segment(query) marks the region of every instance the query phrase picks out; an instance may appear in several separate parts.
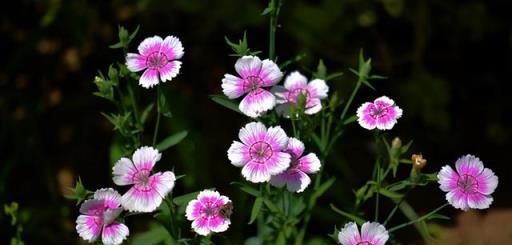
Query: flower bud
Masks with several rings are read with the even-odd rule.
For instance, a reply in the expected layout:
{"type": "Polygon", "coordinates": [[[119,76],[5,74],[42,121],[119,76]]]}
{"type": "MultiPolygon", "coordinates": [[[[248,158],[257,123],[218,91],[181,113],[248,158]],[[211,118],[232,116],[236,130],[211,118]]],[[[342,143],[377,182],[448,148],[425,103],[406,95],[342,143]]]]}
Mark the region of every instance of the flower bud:
{"type": "Polygon", "coordinates": [[[427,162],[427,160],[423,158],[422,154],[421,153],[419,154],[412,154],[411,158],[413,166],[413,169],[417,171],[421,170],[426,164],[427,162]]]}
{"type": "Polygon", "coordinates": [[[402,141],[399,139],[401,138],[395,137],[392,142],[392,148],[397,149],[401,147],[402,145],[402,141]]]}

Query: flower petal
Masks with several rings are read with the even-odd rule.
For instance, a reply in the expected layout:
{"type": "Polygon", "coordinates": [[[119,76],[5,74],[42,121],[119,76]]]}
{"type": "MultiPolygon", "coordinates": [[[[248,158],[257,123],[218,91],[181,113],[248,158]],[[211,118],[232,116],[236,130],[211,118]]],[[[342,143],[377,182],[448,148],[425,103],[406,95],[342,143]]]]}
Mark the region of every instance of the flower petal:
{"type": "Polygon", "coordinates": [[[147,66],[146,57],[143,56],[138,54],[132,53],[128,53],[126,59],[126,63],[127,69],[133,72],[137,72],[147,68],[147,66]]]}
{"type": "Polygon", "coordinates": [[[251,145],[256,142],[261,141],[265,138],[267,131],[267,130],[264,124],[260,122],[250,122],[240,129],[239,133],[239,137],[242,142],[247,145],[251,145]]]}
{"type": "Polygon", "coordinates": [[[167,56],[168,60],[172,60],[179,59],[183,56],[184,52],[184,49],[181,42],[177,37],[173,36],[167,36],[163,41],[160,50],[160,52],[164,53],[167,56]]]}
{"type": "Polygon", "coordinates": [[[143,146],[136,150],[133,155],[133,162],[135,165],[136,169],[140,171],[140,170],[144,169],[150,171],[156,163],[156,162],[160,160],[161,156],[161,153],[156,149],[152,147],[147,146],[143,146]]]}
{"type": "Polygon", "coordinates": [[[162,82],[170,81],[179,74],[182,62],[180,61],[170,61],[158,70],[160,75],[160,78],[162,82]]]}
{"type": "Polygon", "coordinates": [[[290,154],[282,152],[274,152],[272,156],[263,164],[261,165],[266,165],[268,170],[271,175],[275,175],[283,172],[290,166],[291,158],[290,154]]]}
{"type": "Polygon", "coordinates": [[[109,208],[113,209],[119,207],[120,205],[121,196],[118,192],[111,188],[102,188],[104,189],[99,189],[95,192],[94,197],[94,199],[101,200],[105,201],[104,202],[104,207],[109,208]]]}
{"type": "Polygon", "coordinates": [[[393,100],[386,96],[382,96],[374,100],[374,104],[378,107],[389,107],[394,105],[396,103],[393,100]]]}
{"type": "Polygon", "coordinates": [[[315,173],[319,171],[321,166],[321,163],[318,157],[314,153],[310,153],[298,159],[298,169],[299,169],[304,172],[310,174],[315,173]]]}
{"type": "Polygon", "coordinates": [[[316,98],[310,98],[307,100],[306,107],[304,113],[308,115],[312,115],[317,113],[321,111],[322,107],[322,105],[320,99],[316,98]]]}
{"type": "Polygon", "coordinates": [[[477,157],[467,154],[469,155],[464,156],[460,158],[456,161],[456,168],[459,175],[467,175],[475,177],[481,174],[484,169],[484,167],[482,161],[477,157]]]}
{"type": "Polygon", "coordinates": [[[305,147],[303,142],[296,138],[292,137],[290,137],[288,141],[288,144],[286,148],[286,152],[290,153],[292,157],[292,159],[298,159],[303,154],[305,147]]]}
{"type": "Polygon", "coordinates": [[[195,219],[192,223],[192,227],[195,232],[200,235],[205,236],[209,235],[211,232],[208,226],[208,219],[205,215],[205,217],[201,217],[197,219],[195,219]]]}
{"type": "Polygon", "coordinates": [[[97,216],[79,215],[76,221],[76,229],[79,236],[91,243],[97,240],[102,230],[103,223],[101,218],[97,216]]]}
{"type": "Polygon", "coordinates": [[[254,56],[243,56],[236,61],[235,65],[235,69],[240,76],[245,79],[246,78],[250,76],[259,76],[261,68],[262,68],[262,63],[260,59],[258,57],[254,56]]]}
{"type": "Polygon", "coordinates": [[[272,86],[276,84],[282,79],[283,75],[277,64],[276,64],[272,61],[268,59],[264,59],[262,63],[261,70],[259,74],[259,76],[263,81],[262,87],[267,87],[272,86]]]}
{"type": "Polygon", "coordinates": [[[150,88],[158,84],[159,82],[159,74],[157,69],[151,68],[152,69],[147,69],[141,76],[139,80],[139,85],[140,85],[145,88],[150,88]]]}
{"type": "Polygon", "coordinates": [[[225,74],[223,79],[222,80],[222,85],[223,92],[228,98],[233,99],[240,97],[248,91],[249,87],[245,86],[245,82],[246,81],[241,78],[234,76],[230,74],[225,74]]]}
{"type": "Polygon", "coordinates": [[[374,245],[384,245],[387,241],[389,239],[389,235],[387,230],[386,230],[384,226],[376,222],[367,222],[362,225],[361,230],[361,240],[363,241],[367,241],[374,245]]]}
{"type": "Polygon", "coordinates": [[[120,244],[127,238],[129,234],[129,230],[127,226],[124,224],[116,222],[113,223],[103,228],[102,237],[102,241],[104,245],[116,245],[120,244]]]}
{"type": "Polygon", "coordinates": [[[271,93],[273,93],[276,97],[276,103],[279,104],[283,104],[288,103],[287,95],[289,94],[285,87],[277,85],[271,88],[271,93]]]}
{"type": "Polygon", "coordinates": [[[137,170],[134,164],[130,159],[126,158],[122,158],[116,162],[113,168],[113,181],[116,185],[120,185],[121,186],[126,185],[133,184],[133,180],[132,178],[137,170]]]}
{"type": "Polygon", "coordinates": [[[489,208],[493,201],[493,198],[490,196],[482,194],[477,192],[478,193],[468,194],[467,197],[467,206],[468,204],[469,208],[476,209],[485,209],[489,208]]]}
{"type": "Polygon", "coordinates": [[[303,172],[299,170],[295,169],[289,169],[280,174],[272,176],[270,182],[273,186],[280,187],[284,186],[286,184],[288,191],[295,192],[299,193],[304,191],[310,183],[311,179],[303,172]]]}
{"type": "Polygon", "coordinates": [[[203,206],[201,202],[197,200],[192,200],[187,204],[186,211],[186,216],[189,221],[191,221],[201,217],[201,213],[200,212],[203,206]]]}
{"type": "Polygon", "coordinates": [[[284,104],[280,104],[275,107],[275,112],[276,110],[277,114],[285,118],[290,118],[291,110],[291,105],[290,103],[286,103],[284,104]]]}
{"type": "Polygon", "coordinates": [[[270,180],[271,174],[269,169],[267,165],[252,161],[249,161],[242,169],[242,174],[245,178],[247,180],[254,183],[259,183],[266,182],[270,180]]]}
{"type": "Polygon", "coordinates": [[[228,158],[234,166],[241,167],[243,166],[250,160],[249,147],[237,141],[234,141],[228,150],[228,158]]]}
{"type": "Polygon", "coordinates": [[[104,200],[90,199],[89,200],[85,200],[81,205],[79,211],[79,212],[83,214],[101,216],[105,210],[104,200]]]}
{"type": "Polygon", "coordinates": [[[439,185],[440,183],[440,189],[446,192],[448,192],[457,188],[457,184],[458,182],[459,176],[450,166],[446,165],[447,166],[442,167],[437,176],[438,180],[439,185]]]}
{"type": "Polygon", "coordinates": [[[478,192],[482,193],[483,194],[488,195],[492,194],[495,190],[498,184],[498,178],[494,173],[493,171],[487,168],[484,168],[483,172],[477,177],[476,176],[478,183],[478,189],[477,187],[478,192]]]}
{"type": "Polygon", "coordinates": [[[388,130],[392,129],[395,124],[397,123],[397,119],[401,117],[402,113],[402,110],[397,106],[389,106],[391,107],[387,107],[387,114],[384,116],[379,117],[377,120],[377,128],[381,130],[388,130]]]}
{"type": "Polygon", "coordinates": [[[366,102],[361,105],[357,110],[358,122],[360,126],[366,129],[371,130],[375,128],[377,123],[375,119],[374,118],[370,116],[370,110],[375,109],[375,107],[372,103],[366,102]]]}
{"type": "Polygon", "coordinates": [[[328,94],[329,88],[324,80],[320,79],[314,79],[307,85],[307,89],[311,97],[318,98],[322,99],[327,98],[328,94]]]}
{"type": "Polygon", "coordinates": [[[255,118],[261,116],[265,112],[272,109],[275,106],[276,102],[274,95],[266,90],[259,88],[252,91],[246,96],[244,98],[241,102],[239,106],[240,111],[246,115],[250,117],[255,118]]]}
{"type": "Polygon", "coordinates": [[[160,205],[162,201],[173,188],[174,187],[175,177],[173,173],[169,171],[162,173],[158,172],[151,176],[148,181],[148,184],[143,186],[139,185],[135,185],[125,193],[122,197],[122,204],[125,209],[129,211],[136,212],[151,212],[157,209],[160,205]]]}
{"type": "Polygon", "coordinates": [[[288,136],[287,136],[285,131],[279,126],[274,126],[276,127],[272,127],[268,128],[264,141],[268,143],[272,146],[273,151],[279,151],[283,150],[287,147],[288,141],[288,136]]]}
{"type": "Polygon", "coordinates": [[[216,232],[222,232],[226,231],[229,227],[230,223],[231,223],[229,219],[222,218],[221,216],[218,216],[213,218],[208,221],[208,226],[211,231],[216,232]]]}
{"type": "Polygon", "coordinates": [[[346,224],[345,224],[344,228],[342,228],[338,235],[338,239],[341,244],[344,245],[356,245],[360,240],[360,236],[359,231],[357,226],[354,222],[350,222],[346,224]]]}
{"type": "Polygon", "coordinates": [[[149,37],[143,40],[138,47],[138,50],[141,55],[146,56],[153,53],[158,52],[160,51],[161,45],[163,41],[161,37],[154,35],[156,36],[150,37],[149,37]]]}
{"type": "Polygon", "coordinates": [[[308,82],[307,78],[299,72],[298,71],[294,71],[287,76],[284,82],[284,87],[288,90],[293,90],[298,89],[305,88],[308,86],[307,82],[308,82]]]}
{"type": "Polygon", "coordinates": [[[464,193],[458,188],[451,191],[446,194],[446,200],[455,208],[460,209],[465,211],[469,209],[468,203],[467,200],[467,194],[464,193]]]}

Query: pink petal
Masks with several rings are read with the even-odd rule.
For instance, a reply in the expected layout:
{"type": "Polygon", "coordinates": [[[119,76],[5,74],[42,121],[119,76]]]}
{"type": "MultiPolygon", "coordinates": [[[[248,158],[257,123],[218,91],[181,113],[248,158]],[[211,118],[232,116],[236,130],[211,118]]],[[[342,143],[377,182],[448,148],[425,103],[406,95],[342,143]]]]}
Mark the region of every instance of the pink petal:
{"type": "Polygon", "coordinates": [[[157,209],[160,205],[162,201],[172,189],[174,187],[175,177],[172,172],[167,171],[163,173],[158,172],[151,176],[150,176],[147,184],[138,184],[134,185],[131,189],[122,196],[122,204],[124,208],[130,211],[139,212],[151,212],[157,209]]]}
{"type": "Polygon", "coordinates": [[[312,115],[317,113],[321,111],[322,107],[322,105],[320,99],[316,98],[309,98],[308,100],[307,98],[306,108],[304,112],[304,113],[308,115],[312,115]]]}
{"type": "Polygon", "coordinates": [[[137,72],[147,68],[147,66],[146,57],[143,56],[138,54],[132,53],[128,53],[126,59],[126,63],[127,69],[133,72],[137,72]]]}
{"type": "Polygon", "coordinates": [[[137,171],[137,170],[134,164],[130,159],[126,158],[121,158],[121,159],[117,161],[113,168],[113,181],[116,185],[120,185],[121,186],[126,185],[133,184],[133,178],[132,178],[137,171]]]}
{"type": "Polygon", "coordinates": [[[468,210],[469,208],[467,200],[467,195],[464,193],[458,188],[451,191],[446,194],[446,200],[455,208],[463,210],[468,210]]]}
{"type": "Polygon", "coordinates": [[[280,70],[278,66],[272,61],[268,59],[264,59],[266,60],[263,60],[261,70],[259,74],[259,76],[263,81],[262,87],[267,87],[272,86],[278,83],[282,78],[283,74],[280,70]]]}
{"type": "Polygon", "coordinates": [[[271,174],[267,165],[258,163],[259,162],[249,161],[242,169],[242,174],[245,178],[247,180],[254,183],[259,183],[266,182],[270,180],[271,174]]]}
{"type": "Polygon", "coordinates": [[[324,80],[318,79],[314,79],[307,85],[307,89],[311,97],[322,99],[327,98],[328,94],[329,88],[324,80]]]}
{"type": "Polygon", "coordinates": [[[211,232],[211,231],[208,226],[208,218],[209,217],[205,216],[194,220],[192,223],[192,227],[196,233],[200,235],[205,236],[209,235],[211,232]]]}
{"type": "Polygon", "coordinates": [[[239,58],[236,63],[235,65],[235,69],[240,76],[245,79],[246,78],[250,76],[259,76],[261,68],[262,68],[262,63],[260,59],[258,57],[254,56],[244,56],[240,58],[239,58]]]}
{"type": "Polygon", "coordinates": [[[223,92],[228,98],[233,99],[237,98],[241,96],[247,92],[249,88],[245,86],[244,87],[245,82],[244,80],[238,77],[234,76],[230,74],[225,74],[224,78],[222,80],[222,84],[223,92]]]}
{"type": "Polygon", "coordinates": [[[265,163],[259,165],[266,165],[267,169],[267,170],[271,175],[275,175],[284,172],[290,165],[291,160],[291,156],[287,153],[281,152],[274,152],[272,156],[265,163]]]}
{"type": "Polygon", "coordinates": [[[240,139],[244,144],[249,146],[256,142],[261,141],[263,141],[266,135],[267,131],[267,130],[264,124],[259,122],[250,122],[240,129],[239,133],[239,137],[240,139]]]}
{"type": "Polygon", "coordinates": [[[374,118],[370,116],[370,111],[375,109],[375,106],[371,103],[368,102],[364,103],[359,107],[357,111],[358,121],[361,127],[362,127],[366,129],[371,130],[375,128],[377,123],[375,119],[374,118]]]}
{"type": "Polygon", "coordinates": [[[272,127],[268,128],[267,132],[263,141],[269,143],[272,147],[273,151],[279,151],[284,150],[287,146],[288,142],[288,138],[284,130],[279,126],[274,126],[276,127],[272,127]]]}
{"type": "Polygon", "coordinates": [[[121,223],[115,222],[103,228],[102,236],[102,240],[103,244],[108,245],[116,245],[120,244],[127,238],[129,234],[129,230],[127,226],[121,223]]]}
{"type": "Polygon", "coordinates": [[[184,52],[184,49],[181,42],[177,37],[173,36],[167,36],[163,41],[160,50],[160,52],[164,53],[168,59],[168,60],[172,60],[179,59],[183,56],[184,52]]]}
{"type": "Polygon", "coordinates": [[[246,115],[250,117],[255,118],[261,116],[265,112],[272,109],[276,103],[274,95],[263,89],[259,88],[252,91],[246,96],[244,98],[241,102],[239,106],[240,111],[246,115]]]}
{"type": "Polygon", "coordinates": [[[305,147],[303,142],[296,138],[292,137],[290,139],[289,137],[288,144],[286,150],[286,152],[290,153],[292,157],[292,159],[298,159],[303,154],[305,147]]]}
{"type": "Polygon", "coordinates": [[[76,229],[80,237],[81,237],[91,243],[97,240],[102,230],[103,223],[100,217],[97,216],[79,215],[76,221],[76,229]]]}
{"type": "Polygon", "coordinates": [[[241,167],[243,166],[250,160],[249,147],[237,141],[234,141],[228,150],[228,158],[234,166],[241,167]]]}
{"type": "Polygon", "coordinates": [[[361,240],[363,241],[367,241],[374,245],[384,245],[387,241],[389,239],[389,235],[387,231],[384,226],[376,222],[367,222],[362,225],[361,230],[361,240]]]}
{"type": "Polygon", "coordinates": [[[487,168],[484,168],[483,172],[478,176],[476,177],[478,182],[478,187],[477,189],[481,194],[488,195],[492,194],[495,190],[498,184],[498,178],[494,173],[493,171],[487,168]]]}
{"type": "Polygon", "coordinates": [[[217,217],[211,218],[208,222],[208,227],[211,231],[216,232],[222,232],[226,231],[229,227],[230,223],[230,221],[229,219],[225,219],[220,216],[215,216],[217,217]]]}
{"type": "Polygon", "coordinates": [[[179,74],[180,69],[182,64],[181,61],[170,61],[162,67],[158,69],[160,76],[161,81],[163,82],[170,81],[179,74]]]}
{"type": "Polygon", "coordinates": [[[133,162],[137,170],[141,171],[143,169],[150,171],[151,171],[156,162],[160,160],[161,156],[161,153],[156,149],[152,147],[147,146],[143,146],[136,150],[133,155],[133,162]]]}
{"type": "Polygon", "coordinates": [[[485,209],[489,208],[493,201],[493,198],[490,196],[482,194],[477,192],[478,193],[468,194],[467,197],[467,206],[468,204],[469,208],[476,209],[485,209]]]}
{"type": "Polygon", "coordinates": [[[154,37],[149,37],[143,40],[140,44],[138,48],[139,53],[144,56],[146,56],[153,53],[158,52],[160,51],[161,45],[163,41],[161,37],[157,36],[152,36],[154,37]]]}
{"type": "Polygon", "coordinates": [[[341,244],[344,245],[357,245],[360,241],[360,236],[358,228],[356,224],[352,222],[348,222],[341,230],[338,235],[338,239],[341,244]]]}
{"type": "Polygon", "coordinates": [[[120,202],[121,198],[120,194],[118,192],[111,188],[102,188],[104,189],[99,189],[95,192],[94,197],[94,199],[100,200],[104,201],[104,204],[106,208],[114,209],[120,206],[120,202]]]}
{"type": "Polygon", "coordinates": [[[287,90],[291,90],[302,89],[307,87],[307,83],[308,81],[306,77],[299,72],[297,71],[290,73],[286,78],[284,82],[284,86],[287,90]]]}
{"type": "Polygon", "coordinates": [[[457,188],[457,182],[458,184],[459,175],[449,166],[447,165],[443,167],[442,168],[438,174],[438,182],[440,185],[440,189],[446,192],[452,191],[453,190],[457,188]]]}
{"type": "Polygon", "coordinates": [[[377,120],[377,128],[381,130],[387,130],[392,129],[395,124],[397,123],[397,119],[402,115],[402,111],[399,107],[395,106],[392,106],[387,108],[387,114],[384,116],[379,117],[377,120]]]}
{"type": "Polygon", "coordinates": [[[88,200],[85,200],[80,207],[80,213],[84,214],[91,215],[101,216],[104,212],[106,208],[105,207],[105,201],[103,200],[92,199],[88,200]]]}
{"type": "Polygon", "coordinates": [[[456,161],[456,168],[459,175],[467,175],[475,177],[482,173],[482,172],[484,168],[482,161],[478,158],[472,155],[467,155],[460,158],[456,161]]]}
{"type": "Polygon", "coordinates": [[[197,200],[192,200],[187,204],[186,211],[186,215],[187,219],[191,221],[201,217],[201,213],[200,212],[203,206],[201,202],[197,200]]]}
{"type": "Polygon", "coordinates": [[[319,171],[321,166],[321,163],[318,157],[314,153],[310,153],[298,159],[297,167],[302,171],[309,174],[315,173],[319,171]]]}
{"type": "Polygon", "coordinates": [[[386,96],[382,96],[374,100],[374,104],[378,107],[390,107],[394,105],[395,104],[394,101],[386,96]]]}
{"type": "Polygon", "coordinates": [[[159,74],[157,69],[151,68],[153,69],[147,69],[142,75],[139,80],[139,85],[140,85],[145,88],[150,88],[158,84],[159,82],[159,74]]]}
{"type": "Polygon", "coordinates": [[[311,179],[303,172],[299,170],[295,169],[289,169],[282,173],[277,175],[272,176],[270,182],[273,185],[277,187],[282,187],[285,183],[289,192],[295,192],[299,193],[304,191],[310,183],[311,179]]]}

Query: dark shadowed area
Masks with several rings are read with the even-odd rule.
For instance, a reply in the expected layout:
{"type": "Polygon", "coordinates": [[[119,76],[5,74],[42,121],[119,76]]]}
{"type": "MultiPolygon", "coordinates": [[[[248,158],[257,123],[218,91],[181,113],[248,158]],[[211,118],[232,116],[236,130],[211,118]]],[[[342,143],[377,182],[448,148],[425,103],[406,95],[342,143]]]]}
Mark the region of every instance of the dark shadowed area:
{"type": "MultiPolygon", "coordinates": [[[[268,56],[268,17],[259,15],[266,6],[265,1],[218,0],[66,1],[12,1],[0,10],[0,50],[2,55],[0,73],[0,205],[18,202],[20,210],[19,220],[23,225],[21,236],[26,244],[83,244],[75,230],[75,221],[78,211],[74,203],[64,198],[79,176],[88,190],[111,186],[111,167],[117,159],[111,159],[111,144],[117,135],[100,111],[113,111],[112,105],[91,94],[97,89],[93,81],[98,71],[107,72],[109,63],[124,61],[122,51],[107,47],[117,41],[118,24],[131,31],[140,25],[140,30],[130,47],[133,51],[145,37],[156,35],[177,35],[185,47],[181,74],[163,87],[171,96],[173,118],[162,120],[161,131],[165,134],[186,129],[190,134],[182,143],[166,152],[160,162],[160,169],[174,169],[177,175],[186,174],[176,184],[174,193],[186,193],[214,187],[235,200],[235,217],[231,228],[215,241],[221,244],[243,244],[244,239],[254,235],[256,227],[247,225],[251,203],[231,182],[240,180],[240,169],[230,165],[226,152],[247,119],[211,101],[208,95],[222,93],[220,85],[224,73],[234,73],[236,57],[228,56],[233,51],[225,44],[224,36],[236,41],[247,31],[250,49],[262,51],[261,57],[268,56]]],[[[383,0],[377,1],[345,0],[299,1],[287,0],[284,4],[279,20],[276,48],[278,60],[286,60],[304,53],[303,59],[287,68],[288,73],[296,69],[310,76],[321,57],[330,71],[342,71],[346,75],[328,83],[332,91],[336,91],[346,100],[357,79],[347,69],[356,66],[360,48],[371,59],[375,72],[389,78],[373,82],[377,90],[363,89],[354,102],[350,114],[354,114],[358,105],[382,95],[389,95],[405,112],[387,138],[400,137],[404,143],[413,140],[412,152],[422,152],[428,161],[425,171],[433,172],[469,153],[479,156],[500,178],[491,209],[456,218],[461,211],[449,208],[444,211],[453,220],[439,222],[431,228],[445,237],[442,244],[512,244],[512,219],[500,219],[500,215],[510,215],[512,202],[511,192],[512,167],[509,153],[512,137],[512,106],[509,86],[512,67],[512,23],[510,18],[511,2],[495,0],[448,1],[444,0],[383,0]],[[491,229],[481,236],[470,231],[490,226],[500,227],[499,231],[491,229]],[[505,238],[488,235],[494,231],[505,238]]],[[[370,179],[375,154],[372,134],[353,123],[328,160],[325,170],[328,176],[337,176],[336,183],[322,199],[313,216],[308,239],[323,238],[330,244],[335,242],[326,236],[346,221],[329,210],[329,203],[348,208],[354,200],[352,191],[370,179]]],[[[407,201],[420,213],[426,213],[444,201],[444,194],[435,185],[417,190],[407,201]]],[[[0,216],[0,244],[7,244],[16,231],[3,211],[0,216]]],[[[149,217],[137,217],[127,221],[133,234],[144,230],[149,217]]],[[[421,244],[420,237],[412,227],[400,232],[407,244],[421,244]]],[[[154,101],[154,92],[140,88],[137,97],[144,102],[154,101]]],[[[143,140],[150,144],[153,131],[150,127],[143,140]]],[[[393,208],[392,203],[383,203],[384,210],[393,208]]],[[[409,169],[399,173],[407,177],[409,169]]],[[[397,214],[394,219],[403,220],[403,216],[397,214]]]]}

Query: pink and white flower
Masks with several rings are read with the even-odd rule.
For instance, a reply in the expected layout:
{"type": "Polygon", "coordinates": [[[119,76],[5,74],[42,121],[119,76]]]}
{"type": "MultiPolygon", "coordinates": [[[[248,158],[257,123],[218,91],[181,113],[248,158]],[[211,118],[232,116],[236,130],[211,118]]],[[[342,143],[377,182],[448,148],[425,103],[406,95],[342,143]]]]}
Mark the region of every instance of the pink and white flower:
{"type": "Polygon", "coordinates": [[[272,175],[280,174],[288,168],[290,164],[291,158],[290,154],[284,152],[288,143],[288,137],[282,128],[278,126],[267,128],[261,122],[250,122],[240,129],[239,136],[241,142],[237,141],[233,142],[228,151],[228,158],[234,166],[243,167],[242,174],[249,182],[258,183],[269,181],[272,175]]]}
{"type": "Polygon", "coordinates": [[[170,171],[163,172],[159,172],[152,174],[152,170],[157,161],[161,159],[161,155],[155,148],[144,146],[135,151],[131,160],[127,158],[122,158],[117,162],[113,168],[113,179],[114,183],[121,186],[126,185],[133,185],[121,198],[122,206],[129,211],[142,212],[151,212],[158,208],[163,200],[173,188],[176,180],[174,173],[170,171]]]}
{"type": "Polygon", "coordinates": [[[386,96],[383,96],[376,99],[373,103],[369,102],[364,103],[358,108],[357,113],[358,121],[361,126],[366,129],[371,130],[376,128],[380,130],[387,130],[392,129],[395,124],[397,123],[397,119],[401,117],[403,112],[402,109],[395,105],[394,101],[386,96]]]}
{"type": "Polygon", "coordinates": [[[240,77],[229,74],[226,74],[222,80],[223,93],[230,99],[236,99],[247,93],[247,94],[242,100],[239,106],[240,111],[246,115],[253,118],[259,117],[265,112],[274,108],[276,101],[275,96],[264,88],[273,86],[279,82],[283,75],[278,66],[273,61],[266,59],[262,61],[257,56],[245,56],[238,59],[235,65],[235,69],[240,77]]]}
{"type": "Polygon", "coordinates": [[[226,231],[229,227],[230,223],[230,216],[232,212],[233,206],[229,198],[220,194],[216,191],[204,190],[199,193],[196,199],[189,202],[186,208],[186,216],[189,221],[193,221],[191,225],[194,231],[199,235],[206,236],[213,232],[217,233],[226,231]]]}
{"type": "Polygon", "coordinates": [[[356,224],[352,222],[345,224],[343,229],[339,232],[338,237],[339,242],[343,245],[384,245],[389,238],[388,232],[383,225],[376,222],[367,222],[362,225],[360,233],[356,224]]]}
{"type": "Polygon", "coordinates": [[[79,215],[76,221],[76,229],[80,237],[81,237],[91,243],[95,242],[101,234],[102,243],[106,245],[114,245],[121,244],[124,239],[129,235],[129,230],[127,226],[115,220],[123,210],[120,206],[121,202],[121,197],[118,192],[110,188],[98,189],[94,194],[94,198],[87,200],[81,205],[80,210],[81,215],[79,215]]]}
{"type": "Polygon", "coordinates": [[[307,174],[312,174],[318,172],[320,169],[320,161],[315,153],[310,153],[304,156],[302,156],[305,148],[303,142],[295,138],[289,138],[287,147],[285,151],[291,155],[291,166],[286,170],[282,173],[275,175],[271,177],[270,184],[277,187],[283,187],[285,184],[290,192],[303,192],[308,185],[310,184],[311,180],[307,174]]]}
{"type": "Polygon", "coordinates": [[[465,211],[469,209],[487,209],[493,201],[492,195],[498,184],[498,178],[493,171],[487,168],[484,168],[482,161],[478,158],[472,155],[467,155],[460,158],[456,162],[456,172],[448,165],[444,166],[438,174],[438,182],[440,185],[440,189],[447,192],[446,197],[447,201],[454,207],[465,211]]]}
{"type": "Polygon", "coordinates": [[[309,82],[306,77],[296,70],[286,77],[284,84],[284,87],[280,86],[274,87],[273,91],[277,98],[276,102],[279,104],[276,108],[276,112],[286,117],[290,117],[291,106],[297,106],[297,101],[300,94],[305,95],[305,107],[304,113],[310,115],[317,113],[322,109],[321,99],[327,98],[329,88],[324,80],[319,79],[315,79],[309,82]]]}
{"type": "Polygon", "coordinates": [[[177,76],[181,67],[181,61],[177,61],[184,55],[184,49],[179,39],[173,36],[168,36],[164,39],[156,35],[152,37],[149,37],[142,41],[138,47],[139,54],[133,53],[128,53],[126,59],[126,65],[129,70],[133,72],[137,72],[146,69],[140,78],[139,83],[143,88],[150,88],[159,83],[159,81],[163,82],[170,81],[177,76]]]}

